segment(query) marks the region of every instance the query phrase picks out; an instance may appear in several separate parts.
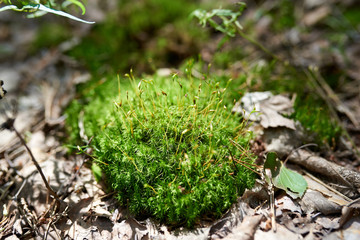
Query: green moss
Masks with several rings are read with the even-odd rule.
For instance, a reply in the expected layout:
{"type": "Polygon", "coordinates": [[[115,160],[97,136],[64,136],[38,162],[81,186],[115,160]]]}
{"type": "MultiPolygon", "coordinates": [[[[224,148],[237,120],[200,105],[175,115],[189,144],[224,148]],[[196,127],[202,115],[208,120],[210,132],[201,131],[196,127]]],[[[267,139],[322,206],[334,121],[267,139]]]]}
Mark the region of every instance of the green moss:
{"type": "Polygon", "coordinates": [[[71,33],[70,31],[65,25],[57,23],[45,23],[43,24],[42,24],[38,31],[35,39],[31,47],[31,51],[34,52],[38,51],[38,49],[45,48],[53,47],[57,46],[62,42],[70,38],[71,37],[71,33]]]}
{"type": "Polygon", "coordinates": [[[293,27],[296,25],[295,12],[295,3],[291,0],[281,0],[280,2],[275,8],[270,11],[270,15],[272,16],[274,21],[272,26],[275,31],[279,32],[293,27]]]}
{"type": "Polygon", "coordinates": [[[179,64],[188,57],[198,52],[198,45],[206,38],[206,34],[193,24],[188,17],[191,12],[195,7],[195,2],[188,0],[178,0],[170,1],[164,0],[128,1],[118,1],[118,7],[114,13],[110,13],[105,22],[96,25],[91,31],[89,35],[82,39],[81,43],[69,52],[69,54],[82,62],[93,73],[97,75],[106,72],[110,73],[123,72],[127,72],[130,68],[135,69],[139,72],[151,72],[154,65],[158,68],[161,67],[172,67],[179,64]]]}
{"type": "Polygon", "coordinates": [[[314,142],[321,146],[328,146],[334,149],[337,145],[338,139],[342,132],[341,128],[335,121],[331,120],[329,112],[325,105],[321,101],[317,100],[313,97],[308,96],[306,97],[296,99],[294,106],[295,111],[292,117],[300,122],[304,128],[306,133],[308,137],[313,138],[314,142]]]}
{"type": "MultiPolygon", "coordinates": [[[[165,78],[156,77],[152,79],[127,81],[122,79],[119,95],[117,79],[110,79],[87,93],[84,97],[92,100],[82,108],[84,125],[87,136],[94,136],[91,146],[94,150],[95,162],[104,170],[109,186],[117,192],[117,199],[137,216],[153,216],[161,222],[171,225],[185,225],[192,228],[197,220],[204,216],[211,217],[220,217],[243,192],[247,188],[251,187],[254,181],[255,174],[243,166],[240,162],[250,166],[254,158],[248,150],[251,135],[243,130],[244,125],[237,116],[231,114],[230,108],[224,107],[222,101],[227,92],[220,84],[212,79],[207,79],[203,81],[185,78],[165,78]]],[[[78,103],[74,102],[68,110],[68,125],[73,133],[78,132],[76,119],[79,115],[78,103]]]]}
{"type": "Polygon", "coordinates": [[[360,24],[360,18],[359,14],[360,8],[359,6],[354,6],[351,8],[346,9],[343,14],[346,19],[354,28],[358,28],[360,24]]]}

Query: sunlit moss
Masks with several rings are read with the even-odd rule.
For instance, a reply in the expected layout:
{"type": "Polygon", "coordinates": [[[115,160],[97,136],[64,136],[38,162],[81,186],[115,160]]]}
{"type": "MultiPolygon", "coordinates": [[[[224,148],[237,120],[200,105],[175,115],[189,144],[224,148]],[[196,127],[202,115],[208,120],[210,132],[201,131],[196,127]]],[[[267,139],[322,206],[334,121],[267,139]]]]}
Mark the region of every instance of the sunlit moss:
{"type": "Polygon", "coordinates": [[[204,216],[217,218],[232,205],[245,189],[252,186],[255,175],[250,169],[254,158],[248,149],[251,136],[244,129],[244,123],[227,108],[222,101],[227,92],[220,84],[212,79],[201,80],[188,78],[162,78],[156,77],[141,80],[132,78],[130,82],[121,78],[120,92],[117,79],[110,79],[89,92],[83,97],[91,100],[79,110],[79,104],[75,101],[68,110],[68,125],[72,133],[77,133],[78,120],[82,119],[87,137],[94,136],[91,145],[95,162],[102,168],[107,178],[108,185],[117,192],[117,199],[137,216],[152,216],[166,224],[193,227],[196,221],[204,216]]]}

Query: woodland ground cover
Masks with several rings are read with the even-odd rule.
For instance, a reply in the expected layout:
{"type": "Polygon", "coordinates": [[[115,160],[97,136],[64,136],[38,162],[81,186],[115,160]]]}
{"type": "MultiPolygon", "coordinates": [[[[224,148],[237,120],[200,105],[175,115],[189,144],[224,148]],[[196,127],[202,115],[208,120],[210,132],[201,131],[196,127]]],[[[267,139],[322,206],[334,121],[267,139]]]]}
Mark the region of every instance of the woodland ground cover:
{"type": "MultiPolygon", "coordinates": [[[[45,151],[58,151],[56,159],[71,158],[75,169],[90,170],[82,166],[86,160],[101,184],[106,183],[98,192],[109,190],[109,186],[117,191],[114,196],[119,200],[106,208],[106,219],[116,215],[110,225],[110,236],[120,225],[152,229],[147,220],[135,225],[131,214],[124,218],[117,213],[121,207],[128,207],[138,220],[145,220],[149,216],[171,226],[206,227],[211,233],[204,235],[213,237],[226,231],[213,222],[228,210],[236,215],[242,212],[235,207],[244,189],[252,187],[254,174],[244,166],[260,170],[251,163],[266,167],[273,176],[261,171],[256,171],[265,178],[261,190],[268,189],[267,200],[247,192],[243,200],[262,203],[246,209],[248,216],[254,217],[253,208],[260,206],[271,215],[270,207],[278,209],[283,215],[256,221],[270,222],[283,235],[285,226],[298,236],[319,238],[339,231],[339,205],[349,205],[358,196],[356,176],[359,164],[358,152],[358,100],[357,48],[359,20],[356,14],[357,4],[335,2],[319,4],[312,0],[298,5],[286,0],[263,3],[247,2],[247,8],[242,12],[237,5],[225,3],[221,6],[211,1],[145,1],[123,1],[97,5],[99,12],[108,7],[100,21],[92,28],[76,28],[72,23],[46,16],[50,21],[38,21],[41,28],[26,27],[35,33],[21,53],[4,47],[5,56],[14,56],[14,62],[24,58],[29,68],[15,68],[25,76],[19,85],[20,96],[35,96],[38,91],[28,84],[43,80],[41,95],[46,100],[32,102],[47,103],[40,107],[45,119],[24,121],[45,123],[27,131],[25,140],[29,142],[40,134],[46,137],[46,144],[54,143],[51,136],[57,136],[57,144],[45,151]],[[304,132],[303,136],[292,135],[279,151],[285,163],[273,159],[264,165],[263,154],[274,144],[265,137],[250,138],[243,117],[231,114],[232,107],[245,93],[268,91],[289,96],[294,101],[294,112],[279,115],[301,123],[302,128],[283,132],[285,126],[259,127],[266,133],[282,133],[271,137],[274,142],[289,134],[304,132]],[[306,177],[310,189],[303,194],[292,195],[296,186],[282,187],[283,179],[276,169],[298,179],[287,171],[288,161],[304,167],[305,176],[307,171],[336,180],[325,184],[328,188],[335,187],[338,191],[315,197],[335,195],[344,198],[331,210],[312,206],[313,211],[301,204],[308,205],[315,188],[306,177]],[[77,155],[61,152],[56,148],[66,142],[84,154],[82,163],[77,155]],[[75,86],[75,79],[85,68],[91,75],[90,83],[75,86]],[[317,143],[318,147],[311,147],[319,156],[306,149],[291,154],[290,150],[307,143],[317,143]],[[71,129],[65,134],[61,116],[70,98],[74,99],[67,111],[66,128],[71,129]],[[314,213],[338,215],[325,218],[335,224],[330,226],[315,217],[314,213]],[[280,200],[302,205],[300,210],[294,206],[289,210],[283,209],[280,200]],[[198,19],[187,17],[196,9],[204,15],[198,19]],[[304,223],[292,228],[287,223],[289,219],[304,223]],[[282,189],[294,199],[288,200],[282,193],[273,189],[282,189]],[[30,62],[28,52],[40,61],[36,64],[30,62]],[[136,76],[123,77],[131,68],[136,76]],[[306,216],[314,216],[315,222],[306,222],[306,216]],[[58,29],[50,37],[48,29],[58,29]],[[340,165],[352,170],[350,175],[340,165]],[[299,140],[289,147],[291,140],[299,140]],[[323,158],[338,163],[333,165],[323,158]],[[204,29],[197,23],[206,23],[204,29]],[[325,166],[311,165],[323,162],[325,166]],[[99,168],[106,173],[103,177],[99,168]]],[[[20,183],[34,175],[19,179],[19,170],[26,169],[17,144],[2,144],[1,155],[3,180],[12,179],[15,191],[10,190],[3,184],[4,196],[22,196],[24,202],[8,201],[6,206],[21,214],[1,217],[5,236],[15,229],[17,236],[22,228],[28,234],[66,233],[66,228],[60,221],[65,211],[39,211],[33,216],[20,211],[25,201],[40,209],[44,205],[34,192],[28,195],[20,183]],[[26,223],[14,228],[10,219],[25,219],[26,223]],[[40,218],[49,220],[51,229],[42,227],[40,218]],[[10,159],[16,163],[10,166],[6,159],[10,159]]],[[[86,184],[88,175],[67,169],[65,173],[74,172],[68,187],[57,185],[59,177],[51,178],[50,183],[62,200],[57,202],[68,206],[70,219],[74,222],[82,221],[82,214],[76,210],[92,201],[91,187],[98,186],[94,181],[89,188],[86,184]],[[83,185],[84,189],[75,188],[76,183],[83,185]]],[[[102,219],[98,209],[91,208],[88,212],[97,224],[102,219]]],[[[7,97],[17,92],[8,88],[9,81],[5,74],[3,87],[8,91],[7,97]]],[[[263,233],[267,227],[256,225],[246,228],[263,233]]],[[[12,116],[1,127],[11,130],[12,116]]],[[[8,37],[5,30],[0,40],[7,42],[8,37]]],[[[12,138],[2,131],[2,139],[12,138]]],[[[14,34],[11,27],[6,25],[4,29],[14,34]]],[[[235,233],[236,224],[228,220],[235,233]]],[[[71,161],[64,161],[63,166],[69,166],[71,161]]],[[[71,225],[76,231],[81,232],[81,228],[71,225]]],[[[19,109],[26,109],[22,100],[19,109]]],[[[21,122],[21,112],[15,123],[21,122]]],[[[168,234],[158,231],[159,237],[168,234]]],[[[28,36],[23,29],[21,37],[28,36]]],[[[14,40],[14,49],[20,49],[14,40]]],[[[92,9],[90,0],[87,10],[92,9]]]]}

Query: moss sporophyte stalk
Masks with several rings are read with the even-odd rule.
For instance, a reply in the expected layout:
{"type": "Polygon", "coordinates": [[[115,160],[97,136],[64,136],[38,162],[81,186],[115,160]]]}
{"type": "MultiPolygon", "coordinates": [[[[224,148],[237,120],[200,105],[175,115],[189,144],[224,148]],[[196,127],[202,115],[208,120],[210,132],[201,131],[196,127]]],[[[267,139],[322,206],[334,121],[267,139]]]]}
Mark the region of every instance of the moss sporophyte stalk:
{"type": "Polygon", "coordinates": [[[67,110],[69,131],[74,135],[69,138],[75,143],[75,135],[79,133],[78,120],[83,121],[86,135],[94,137],[90,146],[94,151],[94,161],[105,174],[108,185],[117,192],[116,198],[134,214],[143,217],[151,216],[166,224],[192,226],[202,217],[220,217],[243,192],[247,188],[252,187],[255,177],[253,162],[254,158],[248,149],[251,134],[244,129],[245,124],[239,117],[232,114],[230,108],[223,100],[227,93],[226,88],[230,81],[224,84],[211,79],[201,80],[189,78],[181,78],[175,75],[171,78],[136,79],[130,74],[127,79],[110,79],[101,84],[87,86],[82,100],[75,100],[67,110]],[[88,98],[88,104],[80,103],[88,98]]]}

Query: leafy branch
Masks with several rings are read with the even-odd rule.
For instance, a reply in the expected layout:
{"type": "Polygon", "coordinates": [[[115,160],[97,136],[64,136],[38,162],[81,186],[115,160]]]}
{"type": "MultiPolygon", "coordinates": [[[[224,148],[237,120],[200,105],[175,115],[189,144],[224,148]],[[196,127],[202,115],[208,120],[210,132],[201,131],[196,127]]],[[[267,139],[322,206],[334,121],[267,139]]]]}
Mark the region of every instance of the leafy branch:
{"type": "MultiPolygon", "coordinates": [[[[94,22],[81,19],[63,11],[54,8],[58,5],[55,0],[43,1],[38,0],[28,1],[24,1],[18,0],[14,1],[8,0],[0,0],[0,3],[5,3],[6,6],[0,7],[0,12],[8,10],[31,13],[27,15],[27,18],[33,18],[42,16],[48,13],[53,14],[72,19],[73,20],[89,24],[93,24],[94,22]]],[[[71,5],[76,5],[81,10],[83,15],[85,12],[85,7],[81,1],[75,0],[66,0],[61,4],[61,8],[65,8],[71,5]]]]}

